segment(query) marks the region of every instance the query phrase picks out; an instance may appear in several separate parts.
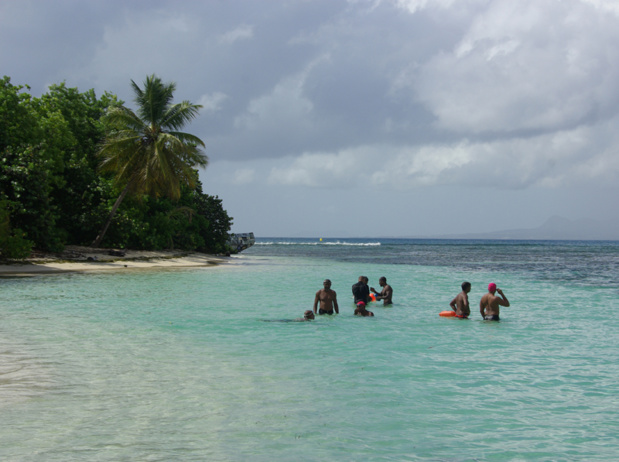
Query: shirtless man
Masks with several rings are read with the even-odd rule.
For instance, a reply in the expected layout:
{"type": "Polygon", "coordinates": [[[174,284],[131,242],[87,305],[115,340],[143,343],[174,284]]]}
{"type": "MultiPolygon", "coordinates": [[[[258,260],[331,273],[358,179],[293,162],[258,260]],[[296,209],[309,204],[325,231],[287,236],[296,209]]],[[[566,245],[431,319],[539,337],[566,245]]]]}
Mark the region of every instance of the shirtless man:
{"type": "Polygon", "coordinates": [[[336,292],[331,289],[331,281],[327,278],[323,283],[323,288],[316,292],[314,303],[313,312],[321,315],[326,314],[332,315],[334,312],[339,314],[339,309],[336,296],[336,292]],[[317,311],[319,301],[320,305],[319,311],[317,311]]]}
{"type": "Polygon", "coordinates": [[[375,294],[376,294],[376,300],[383,300],[384,305],[388,305],[392,304],[392,298],[393,290],[391,286],[387,284],[386,276],[385,278],[384,276],[379,278],[379,285],[383,288],[379,294],[373,287],[369,290],[375,294]]]}
{"type": "Polygon", "coordinates": [[[494,321],[498,321],[500,320],[499,316],[500,306],[509,307],[510,303],[501,289],[497,288],[496,283],[490,283],[488,287],[488,293],[481,297],[480,306],[480,314],[484,320],[494,321]],[[495,295],[496,291],[499,293],[500,297],[495,295]]]}
{"type": "Polygon", "coordinates": [[[450,303],[451,308],[455,311],[456,315],[454,316],[456,317],[464,319],[468,318],[470,314],[470,308],[469,304],[468,295],[471,289],[471,284],[468,282],[463,282],[461,286],[462,290],[450,303]]]}

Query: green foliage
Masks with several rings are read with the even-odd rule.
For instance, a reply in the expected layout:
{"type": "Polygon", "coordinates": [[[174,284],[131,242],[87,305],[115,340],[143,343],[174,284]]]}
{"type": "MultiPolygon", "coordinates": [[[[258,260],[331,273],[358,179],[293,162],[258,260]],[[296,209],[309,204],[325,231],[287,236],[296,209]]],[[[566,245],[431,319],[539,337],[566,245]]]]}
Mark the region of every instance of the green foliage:
{"type": "MultiPolygon", "coordinates": [[[[0,81],[0,253],[3,258],[22,258],[33,249],[59,251],[67,244],[87,245],[94,238],[128,179],[120,177],[113,172],[98,171],[100,161],[98,154],[108,128],[114,132],[117,120],[108,115],[122,111],[122,103],[113,95],[106,93],[98,99],[92,89],[81,94],[76,88],[67,88],[64,83],[50,86],[48,93],[34,99],[28,92],[29,87],[12,85],[8,77],[0,81]]],[[[206,165],[206,157],[198,150],[202,143],[197,137],[175,131],[196,115],[198,106],[185,102],[175,105],[168,105],[174,87],[148,77],[155,88],[138,95],[148,108],[150,104],[160,108],[163,101],[169,112],[161,111],[158,117],[186,147],[177,151],[179,159],[185,163],[182,169],[172,161],[169,166],[180,173],[176,194],[159,176],[147,172],[153,182],[149,187],[136,187],[134,196],[128,196],[119,209],[104,243],[108,246],[147,249],[161,249],[172,248],[223,253],[232,221],[223,208],[220,199],[204,194],[196,171],[186,165],[206,165]]],[[[163,144],[170,153],[169,136],[163,144]]],[[[154,137],[150,144],[161,143],[154,137]]]]}
{"type": "Polygon", "coordinates": [[[96,246],[101,242],[119,206],[127,193],[134,195],[146,194],[152,197],[168,197],[174,200],[179,200],[181,185],[195,186],[197,178],[195,166],[205,167],[208,162],[207,157],[200,151],[204,144],[197,136],[178,131],[196,117],[201,106],[186,101],[176,104],[172,104],[175,83],[164,84],[155,74],[146,78],[143,90],[132,80],[132,86],[136,96],[135,101],[138,106],[137,113],[121,105],[110,107],[104,119],[107,130],[106,136],[99,153],[101,160],[101,171],[114,174],[114,182],[122,191],[100,233],[92,244],[96,246]]]}
{"type": "Polygon", "coordinates": [[[209,253],[225,253],[230,228],[233,222],[223,207],[221,199],[203,193],[199,181],[194,189],[187,187],[181,188],[181,197],[179,201],[174,201],[168,198],[159,198],[145,197],[142,201],[135,197],[128,198],[113,219],[113,224],[106,235],[105,244],[110,247],[122,247],[152,250],[171,249],[194,250],[209,253]]]}
{"type": "Polygon", "coordinates": [[[5,259],[17,259],[26,258],[32,250],[33,242],[25,239],[23,231],[19,229],[11,229],[10,223],[9,202],[5,199],[0,200],[0,258],[5,259]]]}

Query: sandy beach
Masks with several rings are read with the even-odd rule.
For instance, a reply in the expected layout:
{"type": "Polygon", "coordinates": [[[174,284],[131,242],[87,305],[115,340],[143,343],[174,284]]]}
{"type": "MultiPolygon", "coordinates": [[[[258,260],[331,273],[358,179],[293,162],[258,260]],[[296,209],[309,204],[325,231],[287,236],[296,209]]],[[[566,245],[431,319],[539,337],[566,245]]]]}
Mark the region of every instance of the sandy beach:
{"type": "Polygon", "coordinates": [[[231,261],[229,257],[177,250],[152,251],[124,250],[120,252],[116,252],[106,249],[75,246],[67,246],[63,252],[55,254],[34,253],[31,257],[22,261],[0,263],[0,277],[28,276],[72,272],[84,272],[134,269],[211,266],[231,261]]]}

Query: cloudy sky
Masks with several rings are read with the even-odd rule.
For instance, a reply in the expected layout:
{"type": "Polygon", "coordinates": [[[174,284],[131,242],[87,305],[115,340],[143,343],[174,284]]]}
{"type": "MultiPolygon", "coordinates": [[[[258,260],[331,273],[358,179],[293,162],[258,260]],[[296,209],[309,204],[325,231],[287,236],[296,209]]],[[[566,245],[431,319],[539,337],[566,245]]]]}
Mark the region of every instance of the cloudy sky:
{"type": "Polygon", "coordinates": [[[177,83],[176,97],[204,105],[199,118],[186,129],[205,140],[210,164],[201,174],[205,192],[219,196],[234,221],[233,232],[253,231],[258,236],[382,237],[428,236],[538,227],[552,216],[608,222],[619,229],[619,22],[618,0],[225,0],[178,1],[152,0],[0,0],[0,74],[10,76],[13,84],[28,84],[36,97],[50,84],[63,82],[82,91],[94,88],[99,95],[107,89],[132,106],[131,79],[140,84],[149,73],[177,83]]]}

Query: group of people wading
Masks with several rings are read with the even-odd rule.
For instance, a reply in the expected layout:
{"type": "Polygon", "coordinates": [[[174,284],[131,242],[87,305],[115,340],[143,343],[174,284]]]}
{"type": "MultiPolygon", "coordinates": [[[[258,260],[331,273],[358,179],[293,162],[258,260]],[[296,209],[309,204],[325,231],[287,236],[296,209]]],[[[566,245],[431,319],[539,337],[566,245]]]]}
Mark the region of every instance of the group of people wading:
{"type": "MultiPolygon", "coordinates": [[[[499,321],[500,306],[509,307],[510,303],[501,289],[494,283],[490,283],[488,287],[488,292],[481,297],[480,304],[480,313],[483,319],[489,321],[499,321]],[[500,294],[497,297],[496,293],[500,294]]],[[[451,308],[455,311],[455,317],[466,319],[470,316],[470,309],[468,295],[471,289],[471,284],[468,282],[463,282],[461,286],[462,290],[450,303],[451,308]]]]}
{"type": "MultiPolygon", "coordinates": [[[[352,286],[352,293],[354,298],[355,306],[354,314],[357,316],[374,316],[373,312],[367,310],[366,306],[373,298],[377,301],[382,300],[385,306],[392,304],[392,298],[393,290],[391,286],[387,284],[387,280],[384,276],[379,278],[380,292],[368,286],[369,279],[365,276],[359,276],[358,282],[352,286]]],[[[331,315],[339,313],[339,307],[337,301],[337,295],[335,291],[331,289],[331,281],[327,278],[323,283],[323,288],[316,292],[313,310],[313,314],[326,315],[331,315]]]]}
{"type": "MultiPolygon", "coordinates": [[[[392,304],[393,290],[384,276],[379,278],[380,292],[368,286],[369,280],[367,276],[359,276],[358,282],[352,285],[352,291],[355,305],[354,316],[374,316],[373,312],[367,310],[367,304],[372,300],[383,301],[384,305],[392,304]]],[[[331,289],[331,282],[328,278],[323,281],[323,288],[317,291],[315,297],[313,311],[307,310],[304,314],[305,320],[314,319],[315,314],[324,315],[339,314],[339,309],[336,292],[331,289]]],[[[480,304],[480,314],[484,320],[493,321],[499,321],[500,306],[509,307],[510,303],[501,289],[497,287],[495,283],[489,283],[488,292],[481,297],[480,304]]],[[[462,282],[462,291],[449,303],[455,313],[455,317],[465,319],[470,316],[470,307],[468,297],[471,287],[470,282],[462,282]]]]}

